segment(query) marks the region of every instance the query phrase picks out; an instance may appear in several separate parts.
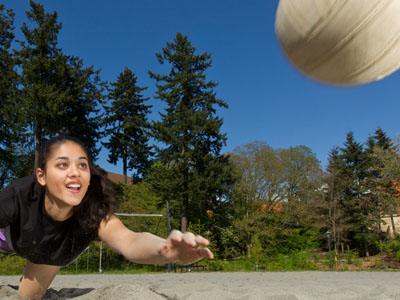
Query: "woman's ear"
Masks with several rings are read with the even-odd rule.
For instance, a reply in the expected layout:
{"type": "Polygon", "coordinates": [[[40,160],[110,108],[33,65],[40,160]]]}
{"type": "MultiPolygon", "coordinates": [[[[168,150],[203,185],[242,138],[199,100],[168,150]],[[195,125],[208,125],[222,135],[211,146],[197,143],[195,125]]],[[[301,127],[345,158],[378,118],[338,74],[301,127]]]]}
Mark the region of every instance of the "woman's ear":
{"type": "Polygon", "coordinates": [[[37,181],[38,181],[40,185],[45,186],[46,184],[46,177],[45,173],[41,168],[37,168],[36,171],[36,175],[37,181]]]}

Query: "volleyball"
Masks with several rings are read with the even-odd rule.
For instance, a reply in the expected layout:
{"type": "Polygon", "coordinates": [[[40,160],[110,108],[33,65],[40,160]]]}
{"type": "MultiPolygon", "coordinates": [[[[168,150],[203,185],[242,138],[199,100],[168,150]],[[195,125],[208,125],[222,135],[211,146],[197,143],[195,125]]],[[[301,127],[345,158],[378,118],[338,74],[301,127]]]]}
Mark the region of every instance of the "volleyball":
{"type": "Polygon", "coordinates": [[[400,0],[303,0],[299,1],[289,0],[280,0],[276,14],[275,31],[283,51],[294,66],[307,76],[323,83],[348,86],[364,84],[382,79],[396,71],[400,66],[400,0]]]}

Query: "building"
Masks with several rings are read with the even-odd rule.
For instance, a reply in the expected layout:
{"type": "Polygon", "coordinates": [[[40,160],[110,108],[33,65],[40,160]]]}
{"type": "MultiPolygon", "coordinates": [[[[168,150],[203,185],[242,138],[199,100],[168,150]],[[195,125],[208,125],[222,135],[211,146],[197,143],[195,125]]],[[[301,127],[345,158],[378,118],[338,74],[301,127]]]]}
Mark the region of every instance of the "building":
{"type": "Polygon", "coordinates": [[[382,232],[385,232],[389,234],[390,234],[393,238],[395,234],[400,234],[400,207],[398,207],[397,213],[392,215],[393,216],[387,215],[386,215],[382,218],[382,222],[381,227],[382,232]]]}
{"type": "MultiPolygon", "coordinates": [[[[107,178],[114,183],[124,183],[124,177],[123,175],[111,172],[107,172],[107,178]]],[[[128,185],[132,185],[132,178],[128,176],[127,179],[127,183],[128,185]]]]}

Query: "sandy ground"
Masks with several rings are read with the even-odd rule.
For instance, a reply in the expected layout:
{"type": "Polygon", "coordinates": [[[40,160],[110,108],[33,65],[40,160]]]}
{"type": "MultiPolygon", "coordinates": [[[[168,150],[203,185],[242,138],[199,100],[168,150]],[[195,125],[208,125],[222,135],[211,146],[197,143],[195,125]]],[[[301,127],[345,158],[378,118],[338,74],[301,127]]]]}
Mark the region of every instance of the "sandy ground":
{"type": "MultiPolygon", "coordinates": [[[[278,272],[264,273],[260,272],[248,273],[217,273],[200,272],[196,273],[184,273],[129,275],[58,275],[43,299],[66,299],[87,300],[130,299],[155,300],[160,299],[193,300],[204,299],[208,300],[239,299],[297,300],[321,299],[328,300],[332,299],[339,300],[355,299],[359,300],[372,299],[377,300],[396,299],[400,300],[400,272],[278,272]]],[[[19,276],[0,276],[0,299],[19,299],[15,289],[18,284],[19,276]]]]}

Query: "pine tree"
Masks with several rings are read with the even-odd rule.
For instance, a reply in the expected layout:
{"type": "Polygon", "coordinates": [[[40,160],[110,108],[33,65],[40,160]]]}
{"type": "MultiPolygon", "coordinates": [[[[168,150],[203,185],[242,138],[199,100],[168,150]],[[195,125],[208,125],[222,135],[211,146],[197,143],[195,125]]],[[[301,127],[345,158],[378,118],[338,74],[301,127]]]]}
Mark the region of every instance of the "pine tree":
{"type": "Polygon", "coordinates": [[[393,142],[381,128],[379,128],[375,131],[373,136],[369,137],[368,148],[368,152],[370,164],[370,171],[368,179],[368,185],[370,190],[369,197],[374,200],[376,206],[380,209],[377,213],[377,219],[379,219],[378,231],[380,235],[382,235],[380,227],[383,215],[390,215],[392,232],[393,234],[396,228],[393,216],[397,211],[399,203],[398,198],[398,189],[399,173],[397,165],[400,158],[397,149],[393,142]]]}
{"type": "Polygon", "coordinates": [[[390,149],[394,149],[396,148],[391,138],[388,137],[385,131],[384,131],[380,128],[379,128],[375,131],[375,135],[373,137],[374,140],[376,145],[384,150],[390,149]]]}
{"type": "Polygon", "coordinates": [[[57,12],[47,13],[42,5],[30,0],[31,10],[26,12],[29,21],[35,25],[31,29],[25,22],[21,28],[26,40],[20,43],[22,48],[19,52],[22,64],[22,94],[24,102],[24,109],[29,131],[35,139],[29,142],[36,144],[36,149],[44,138],[61,133],[79,137],[87,144],[95,158],[99,150],[95,148],[96,142],[99,138],[99,112],[98,103],[102,98],[101,93],[103,84],[100,80],[98,71],[94,71],[92,67],[84,69],[82,60],[76,57],[64,55],[58,47],[58,35],[62,25],[57,21],[57,12]]]}
{"type": "Polygon", "coordinates": [[[108,97],[111,102],[111,106],[106,107],[106,116],[103,123],[108,127],[105,131],[106,135],[110,137],[108,142],[102,144],[109,150],[108,162],[116,164],[120,158],[123,163],[123,172],[125,180],[125,185],[127,182],[127,170],[135,169],[136,171],[132,177],[137,180],[146,174],[150,166],[151,146],[149,146],[149,132],[150,126],[147,117],[150,112],[151,105],[144,105],[149,98],[144,98],[142,92],[148,88],[137,86],[137,78],[133,72],[129,69],[125,67],[124,72],[120,73],[116,82],[111,84],[112,88],[109,91],[108,97]]]}
{"type": "Polygon", "coordinates": [[[18,88],[19,78],[16,70],[17,64],[17,59],[13,54],[11,49],[14,38],[14,11],[5,8],[3,4],[0,4],[0,116],[0,187],[15,177],[15,165],[16,145],[19,141],[21,128],[18,127],[19,97],[18,88]]]}
{"type": "Polygon", "coordinates": [[[376,237],[371,229],[376,227],[377,221],[375,217],[378,209],[371,199],[368,195],[370,193],[367,182],[369,173],[369,158],[364,150],[363,145],[355,141],[353,133],[349,132],[347,135],[346,141],[343,148],[341,148],[343,164],[341,174],[348,184],[345,190],[344,201],[343,203],[345,212],[349,218],[348,237],[354,246],[365,251],[366,256],[369,256],[369,249],[376,237]]]}
{"type": "Polygon", "coordinates": [[[322,203],[320,208],[321,212],[321,222],[324,227],[326,226],[331,233],[335,251],[337,253],[340,248],[343,253],[345,247],[344,246],[347,241],[347,229],[349,222],[349,217],[346,215],[344,202],[346,189],[351,182],[350,179],[342,174],[345,162],[343,161],[340,150],[337,146],[330,151],[328,158],[327,174],[324,177],[325,184],[322,190],[322,203]]]}
{"type": "Polygon", "coordinates": [[[3,4],[0,4],[0,75],[1,73],[0,82],[0,110],[1,114],[0,123],[0,159],[4,157],[3,148],[7,144],[10,139],[11,134],[9,131],[9,125],[6,118],[12,96],[12,91],[15,90],[15,78],[16,73],[14,69],[15,61],[10,51],[11,44],[14,38],[13,28],[14,18],[14,13],[10,10],[6,10],[3,4]]]}
{"type": "Polygon", "coordinates": [[[154,123],[153,133],[155,138],[165,148],[157,147],[158,162],[155,166],[152,176],[153,183],[163,194],[164,199],[174,200],[172,211],[181,213],[181,231],[186,231],[190,221],[198,220],[207,215],[206,211],[211,210],[221,196],[228,181],[226,169],[229,165],[229,158],[219,153],[226,142],[226,135],[220,132],[223,120],[216,115],[216,107],[228,108],[226,102],[216,98],[214,90],[217,84],[212,81],[207,81],[205,72],[211,65],[211,55],[207,53],[197,55],[187,36],[177,33],[173,43],[169,43],[156,55],[160,64],[168,63],[172,66],[168,75],[155,74],[149,70],[150,77],[157,81],[157,99],[164,101],[167,105],[165,113],[161,113],[161,120],[154,123]]]}
{"type": "Polygon", "coordinates": [[[103,92],[105,84],[100,77],[100,70],[95,70],[93,66],[85,67],[81,58],[69,56],[64,56],[65,64],[64,63],[65,71],[62,73],[64,77],[63,81],[60,85],[60,89],[68,91],[68,96],[64,101],[64,106],[66,107],[65,116],[60,123],[56,133],[65,134],[77,137],[87,146],[93,158],[96,158],[100,150],[96,145],[102,134],[100,128],[102,124],[102,116],[100,113],[100,104],[103,104],[104,97],[103,92]]]}
{"type": "Polygon", "coordinates": [[[338,147],[334,147],[329,153],[328,155],[328,159],[327,172],[332,173],[336,170],[340,170],[342,163],[342,161],[340,155],[340,150],[338,147]]]}

